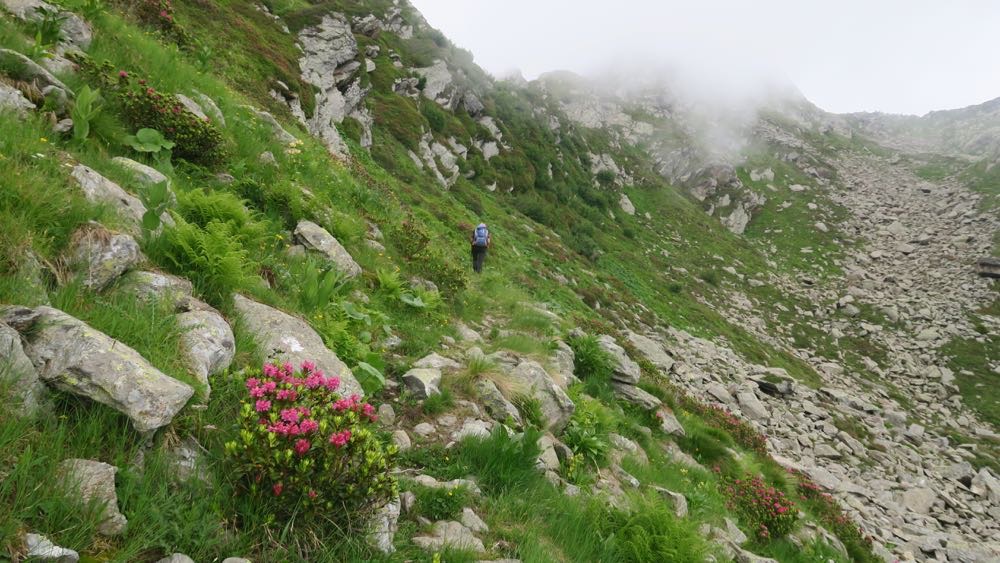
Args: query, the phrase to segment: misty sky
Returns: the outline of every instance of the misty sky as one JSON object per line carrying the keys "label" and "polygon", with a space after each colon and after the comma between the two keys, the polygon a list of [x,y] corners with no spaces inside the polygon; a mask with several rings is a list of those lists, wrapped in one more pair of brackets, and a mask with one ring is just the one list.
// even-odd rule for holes
{"label": "misty sky", "polygon": [[923,114],[930,110],[962,107],[1000,97],[1000,0],[689,0],[683,1],[617,0],[410,0],[430,22],[459,46],[472,51],[478,63],[496,76],[518,68],[530,79],[548,70],[565,69],[587,74],[612,66],[648,68],[647,60],[666,61],[681,68],[702,91],[716,94],[752,90],[758,83],[791,81],[811,100],[824,109],[837,112],[870,111]]}

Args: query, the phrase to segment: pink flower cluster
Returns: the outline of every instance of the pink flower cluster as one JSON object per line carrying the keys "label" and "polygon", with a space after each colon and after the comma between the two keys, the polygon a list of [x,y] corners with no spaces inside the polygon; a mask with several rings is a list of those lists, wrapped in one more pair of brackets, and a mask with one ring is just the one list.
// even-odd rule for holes
{"label": "pink flower cluster", "polygon": [[765,482],[759,475],[749,475],[742,479],[723,480],[723,492],[728,498],[727,504],[729,508],[739,513],[745,522],[752,527],[760,538],[765,539],[782,535],[791,530],[796,520],[797,509],[789,498],[781,491]]}
{"label": "pink flower cluster", "polygon": [[329,442],[338,448],[342,447],[348,443],[351,437],[351,430],[346,429],[340,432],[332,434],[329,439]]}

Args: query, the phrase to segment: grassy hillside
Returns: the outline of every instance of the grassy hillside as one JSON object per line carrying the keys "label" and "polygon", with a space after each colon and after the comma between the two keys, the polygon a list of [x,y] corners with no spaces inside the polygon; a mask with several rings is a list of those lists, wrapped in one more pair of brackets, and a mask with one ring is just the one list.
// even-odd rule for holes
{"label": "grassy hillside", "polygon": [[[375,551],[346,514],[332,512],[320,518],[275,517],[274,500],[247,495],[224,445],[235,438],[246,378],[259,370],[265,354],[238,319],[231,296],[238,293],[303,318],[356,374],[373,404],[390,403],[408,424],[437,420],[441,414],[469,415],[464,400],[477,401],[473,383],[498,367],[474,360],[444,379],[442,394],[422,402],[400,391],[398,381],[416,360],[460,338],[459,322],[484,329],[484,352],[508,350],[547,362],[555,342],[574,328],[621,337],[626,326],[670,326],[724,343],[752,362],[783,369],[808,387],[822,385],[821,376],[790,350],[795,346],[840,359],[842,351],[792,313],[811,305],[765,282],[772,270],[822,276],[835,271],[840,235],[812,230],[780,203],[824,197],[811,177],[764,154],[738,172],[753,189],[766,191],[770,201],[743,238],[731,234],[680,189],[662,179],[641,149],[613,144],[605,132],[578,127],[561,115],[558,135],[534,116],[537,108],[560,117],[559,107],[536,88],[496,84],[438,32],[420,27],[409,40],[390,33],[356,36],[360,49],[377,44],[376,70],[363,78],[375,123],[371,150],[360,147],[360,125],[348,118],[340,128],[351,152],[347,159],[332,157],[270,93],[278,80],[297,95],[307,116],[313,112],[313,87],[302,81],[294,39],[269,15],[248,2],[181,0],[146,18],[136,4],[65,0],[59,5],[86,15],[95,32],[79,71],[59,75],[71,90],[100,89],[104,101],[85,140],[55,132],[50,108],[23,116],[0,114],[0,303],[29,306],[51,304],[131,347],[168,376],[196,385],[197,395],[168,428],[151,437],[136,432],[124,415],[66,393],[53,392],[50,413],[26,417],[7,407],[0,417],[0,552],[14,560],[23,555],[22,533],[36,531],[94,561],[153,561],[178,551],[205,562],[238,554],[258,561],[474,561],[482,557],[461,551],[429,552],[413,544],[431,520],[457,519],[464,507],[474,508],[490,528],[482,534],[488,555],[532,561],[689,561],[728,556],[699,529],[706,524],[724,529],[730,518],[751,537],[748,550],[784,561],[874,561],[870,547],[855,526],[838,520],[839,509],[770,459],[752,427],[700,405],[643,360],[643,388],[672,407],[687,434],[679,439],[662,432],[653,416],[614,397],[607,357],[586,338],[574,341],[578,382],[567,389],[577,408],[563,439],[572,451],[556,473],[582,489],[613,471],[612,434],[634,441],[640,447],[619,464],[645,486],[628,490],[617,507],[589,494],[567,496],[535,469],[535,441],[494,431],[489,437],[422,441],[396,457],[401,489],[415,494],[416,506],[401,518],[392,556]],[[236,357],[227,372],[211,377],[211,400],[177,357],[182,330],[168,304],[142,301],[118,285],[97,293],[82,286],[65,257],[78,229],[92,220],[117,230],[128,226],[112,207],[89,202],[70,175],[73,165],[84,164],[148,201],[152,191],[111,160],[120,155],[153,165],[169,177],[176,200],[164,204],[175,224],[138,235],[146,268],[190,279],[197,296],[222,312],[236,334]],[[226,124],[210,118],[198,139],[218,139],[217,151],[164,159],[134,150],[124,139],[148,123],[115,88],[125,80],[166,94],[205,95],[217,103]],[[393,81],[440,58],[466,71],[462,79],[478,90],[487,115],[495,118],[509,148],[487,160],[474,142],[491,134],[465,110],[446,111],[430,100],[393,93]],[[827,526],[846,545],[846,556],[817,538],[763,537],[753,511],[731,496],[732,481],[756,474],[795,504],[806,522]],[[130,522],[125,534],[108,539],[96,533],[101,511],[91,504],[82,511],[58,478],[58,463],[74,456],[116,465],[119,506]],[[289,253],[296,224],[305,218],[325,228],[345,246],[364,272],[351,280],[319,260]],[[274,1],[265,3],[294,33],[330,11],[383,17],[390,3]],[[409,157],[425,133],[444,145],[453,139],[469,148],[456,183],[447,189]],[[765,329],[795,335],[790,347],[770,345],[718,313],[735,290],[757,302],[773,304]],[[203,478],[177,482],[167,452],[189,435],[206,448]],[[468,229],[481,220],[490,224],[494,241],[484,276],[473,276],[468,267]],[[6,15],[0,19],[0,46],[41,58],[30,42],[36,28]],[[591,169],[590,154],[613,153],[634,180],[617,188]],[[418,472],[443,481],[474,476],[483,494],[427,488],[407,479]],[[690,515],[680,519],[649,485],[665,486],[686,496]],[[249,106],[269,110],[298,141],[285,145]],[[749,180],[749,169],[769,166],[779,174],[774,192]],[[524,401],[525,437],[536,435],[538,406]],[[689,467],[667,453],[672,441],[702,466]],[[618,207],[621,189],[638,210],[631,216]],[[805,245],[828,258],[822,264],[802,257]],[[788,189],[799,182],[818,188],[803,195]],[[405,69],[394,67],[389,51],[399,54]],[[184,154],[186,140],[178,138],[173,155]],[[385,236],[374,246],[373,225]]]}

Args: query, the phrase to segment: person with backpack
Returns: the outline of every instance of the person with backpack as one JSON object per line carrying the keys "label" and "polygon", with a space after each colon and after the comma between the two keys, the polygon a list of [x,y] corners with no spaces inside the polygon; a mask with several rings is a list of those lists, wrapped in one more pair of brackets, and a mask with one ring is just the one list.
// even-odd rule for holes
{"label": "person with backpack", "polygon": [[471,250],[473,270],[477,273],[481,273],[486,255],[487,251],[491,244],[491,235],[487,227],[484,223],[480,223],[474,230],[471,236]]}

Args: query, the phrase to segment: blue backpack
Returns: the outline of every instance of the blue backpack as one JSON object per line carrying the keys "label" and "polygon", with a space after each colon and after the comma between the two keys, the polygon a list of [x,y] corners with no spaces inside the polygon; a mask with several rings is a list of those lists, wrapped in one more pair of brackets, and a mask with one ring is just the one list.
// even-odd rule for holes
{"label": "blue backpack", "polygon": [[473,239],[473,246],[487,246],[489,238],[489,231],[485,225],[480,225],[475,228]]}

